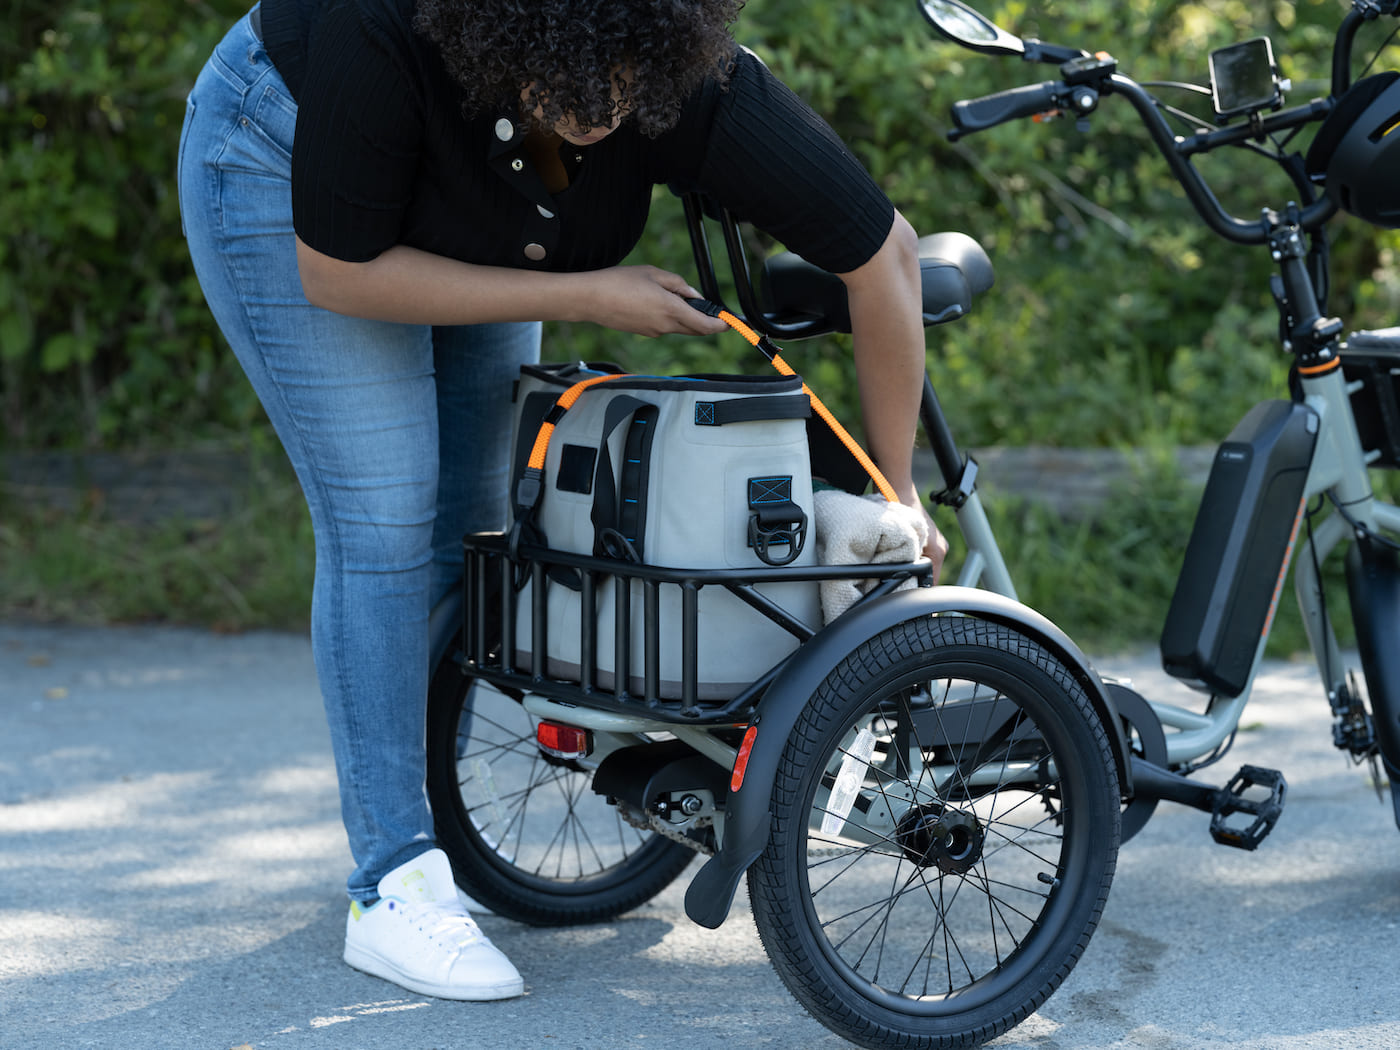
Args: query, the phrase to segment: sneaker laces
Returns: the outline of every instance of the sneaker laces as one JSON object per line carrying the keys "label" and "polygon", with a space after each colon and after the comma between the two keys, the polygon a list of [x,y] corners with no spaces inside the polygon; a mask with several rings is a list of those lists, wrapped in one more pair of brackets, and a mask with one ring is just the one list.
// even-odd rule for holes
{"label": "sneaker laces", "polygon": [[402,912],[405,919],[412,923],[432,941],[442,943],[459,953],[476,944],[489,943],[477,924],[468,913],[456,907],[435,901],[396,901],[396,905]]}

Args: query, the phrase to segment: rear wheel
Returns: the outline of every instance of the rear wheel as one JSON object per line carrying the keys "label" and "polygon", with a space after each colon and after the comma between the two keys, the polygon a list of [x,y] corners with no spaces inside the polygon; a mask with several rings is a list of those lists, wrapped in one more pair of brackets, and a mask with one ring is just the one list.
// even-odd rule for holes
{"label": "rear wheel", "polygon": [[428,705],[428,787],[439,844],[451,858],[457,880],[470,895],[500,915],[535,925],[565,925],[604,921],[635,908],[661,892],[683,872],[695,855],[687,846],[627,823],[615,807],[591,790],[592,770],[545,756],[535,743],[537,721],[516,698],[462,673],[449,654],[433,680]]}
{"label": "rear wheel", "polygon": [[862,1046],[940,1048],[977,1045],[1020,1022],[1059,986],[1086,947],[1105,904],[1116,861],[1119,833],[1118,777],[1107,737],[1080,683],[1060,661],[1025,637],[997,624],[957,617],[931,617],[894,626],[851,653],[825,680],[789,736],[774,789],[771,841],[748,875],[757,927],[776,969],[796,998],[826,1026]]}

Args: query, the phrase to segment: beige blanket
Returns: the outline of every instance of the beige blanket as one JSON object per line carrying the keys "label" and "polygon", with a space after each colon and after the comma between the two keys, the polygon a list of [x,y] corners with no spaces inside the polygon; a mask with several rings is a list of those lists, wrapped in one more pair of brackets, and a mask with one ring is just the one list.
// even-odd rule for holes
{"label": "beige blanket", "polygon": [[[818,490],[814,496],[815,524],[818,561],[823,565],[888,564],[918,560],[928,539],[928,522],[917,510],[898,503],[890,503],[879,495],[857,496],[838,490]],[[824,621],[830,623],[872,588],[877,581],[852,579],[821,582],[820,588]]]}

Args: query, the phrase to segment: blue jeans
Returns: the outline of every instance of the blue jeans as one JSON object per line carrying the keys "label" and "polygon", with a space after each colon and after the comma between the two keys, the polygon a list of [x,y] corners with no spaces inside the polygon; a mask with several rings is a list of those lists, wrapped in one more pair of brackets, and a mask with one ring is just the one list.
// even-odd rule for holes
{"label": "blue jeans", "polygon": [[371,899],[383,874],[433,845],[433,827],[425,791],[425,708],[429,671],[429,608],[459,579],[463,532],[504,527],[506,511],[511,384],[522,363],[538,359],[539,324],[506,324],[445,328],[360,320],[313,307],[303,296],[296,263],[289,184],[296,106],[245,17],[220,42],[191,90],[180,142],[178,184],[182,220],[194,266],[209,307],[261,400],[299,478],[311,514],[317,548],[310,632],[339,779],[342,813],[356,867],[347,885],[352,898]]}

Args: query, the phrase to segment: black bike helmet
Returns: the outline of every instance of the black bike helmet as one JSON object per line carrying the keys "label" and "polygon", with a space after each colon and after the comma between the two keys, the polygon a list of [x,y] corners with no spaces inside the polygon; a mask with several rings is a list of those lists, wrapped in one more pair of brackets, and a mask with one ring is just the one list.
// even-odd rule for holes
{"label": "black bike helmet", "polygon": [[1337,99],[1333,109],[1319,129],[1305,160],[1310,177],[1323,179],[1326,193],[1339,208],[1376,226],[1400,229],[1400,73],[1392,71],[1363,78]]}

